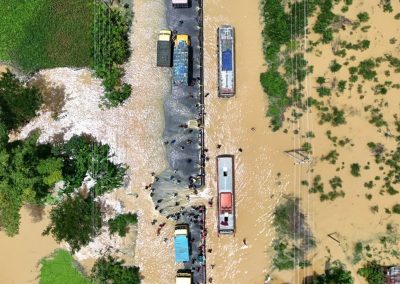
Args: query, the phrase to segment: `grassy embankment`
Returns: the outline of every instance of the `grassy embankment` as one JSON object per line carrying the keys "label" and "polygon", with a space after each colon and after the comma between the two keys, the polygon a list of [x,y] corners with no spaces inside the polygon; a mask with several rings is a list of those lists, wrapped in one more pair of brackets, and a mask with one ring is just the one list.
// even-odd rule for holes
{"label": "grassy embankment", "polygon": [[96,75],[102,79],[106,91],[102,103],[107,107],[117,106],[124,102],[131,94],[131,86],[121,81],[124,71],[121,66],[128,59],[130,52],[128,33],[132,16],[128,6],[124,8],[117,6],[111,8],[99,1],[94,4],[90,1],[66,0],[67,1],[54,0],[10,1],[0,0],[0,6],[5,7],[0,10],[0,60],[17,68],[26,73],[32,73],[41,69],[60,67],[90,67],[95,70]]}
{"label": "grassy embankment", "polygon": [[64,284],[70,283],[77,284],[88,284],[92,282],[84,276],[79,270],[78,266],[72,257],[70,253],[64,250],[56,250],[53,255],[49,258],[43,259],[41,262],[42,268],[41,266],[40,284],[55,284],[53,283]]}
{"label": "grassy embankment", "polygon": [[64,66],[70,67],[81,67],[90,66],[91,60],[91,53],[93,42],[91,34],[91,27],[93,19],[93,10],[89,1],[69,0],[62,1],[36,0],[27,1],[11,0],[0,0],[0,5],[2,8],[0,11],[0,60],[12,64],[24,71],[29,73],[40,69]]}

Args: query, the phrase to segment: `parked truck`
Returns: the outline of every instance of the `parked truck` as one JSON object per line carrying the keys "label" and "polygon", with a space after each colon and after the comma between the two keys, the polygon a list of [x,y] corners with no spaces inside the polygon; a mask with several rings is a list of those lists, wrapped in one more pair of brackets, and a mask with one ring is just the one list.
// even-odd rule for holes
{"label": "parked truck", "polygon": [[178,34],[176,37],[175,42],[173,58],[173,81],[175,85],[189,85],[189,59],[190,43],[190,39],[188,35]]}
{"label": "parked truck", "polygon": [[192,0],[172,0],[172,6],[175,8],[189,8],[191,5],[190,1]]}
{"label": "parked truck", "polygon": [[171,67],[172,65],[172,43],[171,38],[172,32],[169,30],[160,30],[159,35],[157,43],[157,66],[162,67]]}
{"label": "parked truck", "polygon": [[189,261],[189,257],[190,253],[189,248],[189,228],[188,224],[177,224],[175,227],[174,240],[175,254],[176,262],[179,263],[185,262]]}
{"label": "parked truck", "polygon": [[191,271],[189,270],[178,270],[176,277],[176,284],[192,284],[193,280]]}

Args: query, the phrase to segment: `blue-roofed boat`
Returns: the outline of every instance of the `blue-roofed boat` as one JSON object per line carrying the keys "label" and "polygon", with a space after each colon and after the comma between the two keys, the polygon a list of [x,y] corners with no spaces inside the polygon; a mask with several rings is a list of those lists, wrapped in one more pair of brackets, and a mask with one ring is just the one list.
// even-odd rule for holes
{"label": "blue-roofed boat", "polygon": [[224,97],[232,97],[235,93],[235,62],[234,39],[234,28],[229,25],[224,25],[218,28],[218,34],[219,60],[219,96]]}

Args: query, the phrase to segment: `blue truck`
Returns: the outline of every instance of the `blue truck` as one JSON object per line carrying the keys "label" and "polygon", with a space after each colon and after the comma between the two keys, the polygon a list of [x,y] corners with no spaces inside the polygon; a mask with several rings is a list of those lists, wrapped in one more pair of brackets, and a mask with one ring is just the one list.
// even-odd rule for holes
{"label": "blue truck", "polygon": [[176,262],[179,263],[185,262],[189,261],[190,252],[189,247],[189,226],[186,224],[177,224],[175,227],[174,239],[175,255]]}
{"label": "blue truck", "polygon": [[175,41],[173,60],[173,79],[174,85],[183,85],[188,86],[189,82],[189,58],[190,40],[188,35],[177,34]]}

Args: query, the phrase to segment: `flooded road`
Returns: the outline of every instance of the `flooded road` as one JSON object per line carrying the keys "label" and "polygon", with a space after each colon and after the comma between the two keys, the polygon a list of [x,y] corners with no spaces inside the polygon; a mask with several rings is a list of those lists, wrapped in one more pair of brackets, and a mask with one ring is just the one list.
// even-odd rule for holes
{"label": "flooded road", "polygon": [[[236,172],[236,207],[237,231],[235,236],[217,236],[216,205],[208,209],[207,220],[209,233],[207,243],[208,249],[212,249],[212,253],[207,254],[208,270],[208,277],[213,278],[213,283],[263,283],[271,258],[270,244],[274,235],[273,229],[271,225],[273,209],[285,192],[290,180],[284,173],[293,167],[291,162],[281,151],[292,146],[292,140],[283,134],[273,134],[268,127],[268,121],[265,116],[267,102],[259,81],[259,74],[264,71],[261,36],[261,26],[259,14],[259,1],[222,0],[204,2],[205,93],[211,93],[205,98],[206,112],[205,120],[206,146],[210,160],[206,166],[206,187],[210,189],[212,196],[216,196],[216,156],[222,154],[235,154]],[[223,24],[229,24],[235,26],[236,44],[236,95],[229,99],[217,98],[217,63],[217,27]],[[278,171],[284,175],[278,179],[277,175]],[[222,144],[221,148],[217,150],[217,144]],[[242,242],[246,238],[247,248]],[[211,265],[216,265],[212,270]]]}

